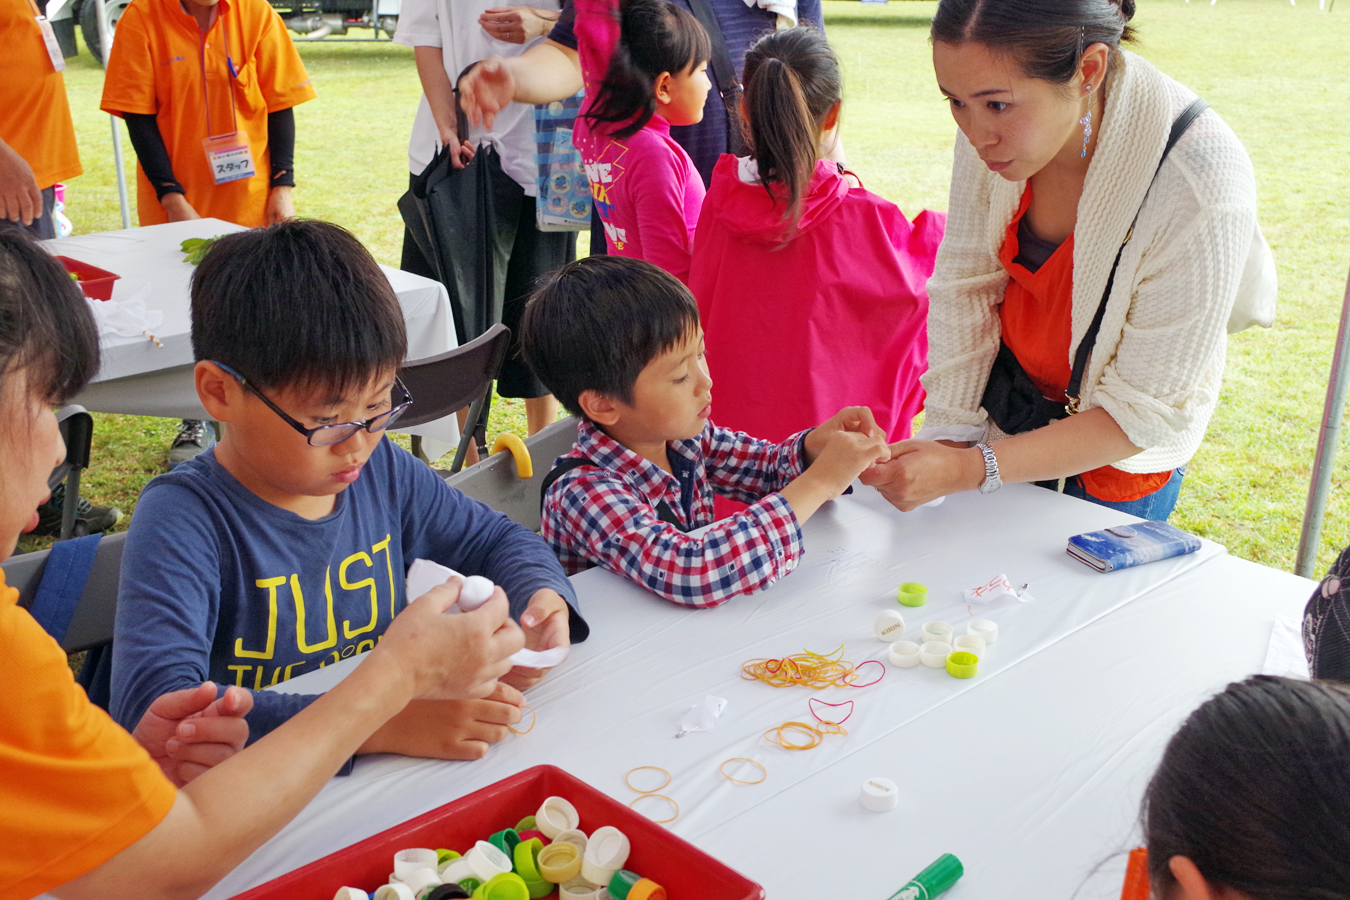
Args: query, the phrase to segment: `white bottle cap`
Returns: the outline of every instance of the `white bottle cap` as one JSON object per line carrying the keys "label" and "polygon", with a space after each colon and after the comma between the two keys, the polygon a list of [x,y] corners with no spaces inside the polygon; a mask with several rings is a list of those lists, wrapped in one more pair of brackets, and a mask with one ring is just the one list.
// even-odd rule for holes
{"label": "white bottle cap", "polygon": [[945,668],[947,656],[952,652],[951,645],[941,642],[929,641],[922,644],[920,648],[920,660],[924,666],[941,669]]}
{"label": "white bottle cap", "polygon": [[890,643],[897,641],[903,636],[906,627],[903,616],[897,610],[886,610],[879,614],[873,622],[873,629],[878,639]]}
{"label": "white bottle cap", "polygon": [[948,623],[939,621],[926,622],[922,627],[922,641],[937,641],[950,644],[952,640],[953,630],[952,626]]}
{"label": "white bottle cap", "polygon": [[401,881],[419,869],[429,868],[434,871],[437,867],[437,855],[434,850],[425,848],[410,848],[398,851],[394,856],[394,877]]}
{"label": "white bottle cap", "polygon": [[974,619],[967,624],[967,633],[983,638],[987,646],[993,645],[996,641],[998,636],[998,626],[996,622],[986,619]]}
{"label": "white bottle cap", "polygon": [[904,668],[915,667],[920,663],[920,644],[909,641],[897,641],[890,646],[889,658],[893,665]]}
{"label": "white bottle cap", "polygon": [[863,783],[861,792],[860,801],[865,808],[873,811],[882,812],[893,810],[898,804],[898,788],[895,782],[883,777],[872,777]]}
{"label": "white bottle cap", "polygon": [[972,634],[958,635],[954,640],[953,645],[954,651],[962,651],[971,653],[978,657],[982,657],[985,653],[986,643],[982,637]]}

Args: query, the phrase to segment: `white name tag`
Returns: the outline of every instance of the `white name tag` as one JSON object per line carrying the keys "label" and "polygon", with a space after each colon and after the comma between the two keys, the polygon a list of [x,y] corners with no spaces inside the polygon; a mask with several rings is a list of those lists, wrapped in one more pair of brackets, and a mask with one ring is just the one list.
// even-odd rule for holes
{"label": "white name tag", "polygon": [[208,161],[216,184],[222,184],[251,177],[257,173],[246,134],[237,132],[233,134],[207,138],[203,143]]}
{"label": "white name tag", "polygon": [[56,72],[63,72],[66,67],[64,57],[51,24],[45,16],[37,16],[36,20],[40,29],[51,62]]}

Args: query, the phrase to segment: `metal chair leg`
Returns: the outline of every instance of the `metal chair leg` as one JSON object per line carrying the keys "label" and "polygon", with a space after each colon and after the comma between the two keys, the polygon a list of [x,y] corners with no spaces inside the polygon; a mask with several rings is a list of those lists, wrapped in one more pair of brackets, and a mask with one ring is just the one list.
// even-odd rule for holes
{"label": "metal chair leg", "polygon": [[75,530],[80,492],[81,470],[78,466],[70,470],[65,481],[65,494],[62,509],[62,520],[59,540],[67,540],[75,536]]}
{"label": "metal chair leg", "polygon": [[464,430],[461,434],[460,439],[451,468],[451,473],[457,473],[462,469],[469,444],[474,438],[477,424],[482,414],[486,399],[486,396],[474,402],[466,419]]}

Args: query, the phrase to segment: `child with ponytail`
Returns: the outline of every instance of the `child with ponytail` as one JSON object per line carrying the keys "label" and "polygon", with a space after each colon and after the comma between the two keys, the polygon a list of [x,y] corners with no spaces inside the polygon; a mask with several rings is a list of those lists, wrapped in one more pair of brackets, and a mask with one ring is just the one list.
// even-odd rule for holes
{"label": "child with ponytail", "polygon": [[664,0],[576,0],[575,30],[587,101],[574,129],[574,143],[582,155],[610,254],[647,260],[687,283],[690,265],[690,244],[706,189],[689,155],[670,137],[670,126],[699,123],[711,84],[706,69],[712,51],[708,35],[690,12]]}
{"label": "child with ponytail", "polygon": [[733,429],[780,440],[846,405],[867,405],[891,441],[907,438],[924,397],[918,380],[926,367],[926,289],[945,221],[944,214],[924,211],[911,224],[895,205],[867,191],[838,163],[825,157],[835,140],[843,90],[838,61],[822,33],[806,26],[766,34],[746,56],[744,109],[751,155],[745,159],[724,154],[717,164],[697,228],[690,286],[697,299],[705,332],[708,365],[719,394],[718,421]]}

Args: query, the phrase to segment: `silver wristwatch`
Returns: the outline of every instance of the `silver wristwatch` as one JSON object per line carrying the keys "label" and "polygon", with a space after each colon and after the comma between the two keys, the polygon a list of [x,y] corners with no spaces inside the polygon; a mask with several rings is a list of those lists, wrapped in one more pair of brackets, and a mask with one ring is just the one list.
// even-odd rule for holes
{"label": "silver wristwatch", "polygon": [[976,445],[983,457],[985,465],[985,478],[979,489],[981,494],[991,494],[1000,489],[1003,483],[1000,477],[998,463],[992,447],[987,443],[981,443]]}

